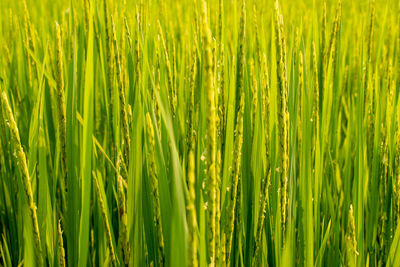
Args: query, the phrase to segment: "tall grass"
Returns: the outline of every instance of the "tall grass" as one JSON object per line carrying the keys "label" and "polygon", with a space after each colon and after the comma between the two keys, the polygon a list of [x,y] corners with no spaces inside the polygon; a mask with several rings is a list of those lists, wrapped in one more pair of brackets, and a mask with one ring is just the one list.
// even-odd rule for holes
{"label": "tall grass", "polygon": [[400,5],[395,1],[288,1],[223,0],[139,1],[86,0],[78,1],[16,1],[2,0],[0,6],[0,266],[376,266],[400,266],[400,104]]}

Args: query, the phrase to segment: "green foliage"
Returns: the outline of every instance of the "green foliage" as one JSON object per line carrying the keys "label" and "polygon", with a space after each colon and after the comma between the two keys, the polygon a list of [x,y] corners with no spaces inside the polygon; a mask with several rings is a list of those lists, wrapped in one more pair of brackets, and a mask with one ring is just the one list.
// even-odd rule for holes
{"label": "green foliage", "polygon": [[0,8],[0,266],[326,266],[400,266],[400,7],[396,1],[298,1],[150,0],[122,1],[100,0],[60,1],[21,1],[1,0]]}

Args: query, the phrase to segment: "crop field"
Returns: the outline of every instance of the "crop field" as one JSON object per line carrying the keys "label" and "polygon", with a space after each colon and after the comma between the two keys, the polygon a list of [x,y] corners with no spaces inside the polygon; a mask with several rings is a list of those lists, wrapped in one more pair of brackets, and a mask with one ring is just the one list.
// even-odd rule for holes
{"label": "crop field", "polygon": [[400,266],[400,5],[397,0],[164,0],[72,0],[68,1],[0,0],[0,266],[143,266],[147,267],[320,266]]}

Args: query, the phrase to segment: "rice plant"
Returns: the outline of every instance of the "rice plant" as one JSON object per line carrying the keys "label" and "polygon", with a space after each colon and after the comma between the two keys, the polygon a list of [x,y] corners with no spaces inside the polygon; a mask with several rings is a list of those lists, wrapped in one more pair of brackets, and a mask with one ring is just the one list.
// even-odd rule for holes
{"label": "rice plant", "polygon": [[137,0],[21,1],[1,0],[0,8],[0,266],[209,266],[213,267],[260,266],[400,266],[400,5],[398,1],[284,0],[259,1],[253,0],[165,0]]}

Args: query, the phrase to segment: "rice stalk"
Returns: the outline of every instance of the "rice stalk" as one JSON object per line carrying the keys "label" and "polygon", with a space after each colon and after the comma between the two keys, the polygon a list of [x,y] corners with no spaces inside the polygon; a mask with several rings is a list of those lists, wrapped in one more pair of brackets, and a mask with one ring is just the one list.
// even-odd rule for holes
{"label": "rice stalk", "polygon": [[[372,62],[373,40],[374,28],[375,6],[375,0],[370,3],[370,18],[368,40],[367,56],[367,60],[364,78],[364,107],[366,111],[367,109],[368,115],[368,140],[374,140],[374,122],[375,116],[374,112],[375,98],[374,87],[369,81],[370,68],[372,70]],[[372,163],[373,151],[373,146],[374,142],[369,142],[368,148],[368,160]],[[369,104],[369,97],[371,97],[371,101]]]}
{"label": "rice stalk", "polygon": [[[156,87],[155,89],[158,94],[160,93],[160,88],[161,72],[160,68],[161,68],[160,56],[159,45],[156,50],[156,57],[157,61],[156,66],[156,75],[155,79],[156,81],[155,83]],[[155,97],[155,93],[154,95],[153,104],[155,111],[158,129],[159,134],[159,138],[161,138],[161,112]],[[158,36],[157,35],[159,41],[159,34]]]}
{"label": "rice stalk", "polygon": [[257,9],[256,5],[253,5],[253,10],[254,16],[253,21],[254,19],[254,29],[256,48],[257,62],[259,67],[262,66],[262,57],[260,41],[258,24],[257,15]]}
{"label": "rice stalk", "polygon": [[268,194],[268,187],[270,183],[271,170],[270,169],[270,140],[269,135],[270,105],[270,94],[269,79],[267,63],[266,55],[264,53],[263,60],[263,66],[264,78],[262,94],[262,116],[264,124],[265,145],[266,161],[265,176],[262,180],[260,191],[260,196],[259,198],[260,204],[257,222],[256,235],[254,245],[254,249],[252,261],[252,266],[257,266],[258,262],[258,256],[259,252],[262,247],[261,240],[262,242],[262,233],[264,226],[265,214],[267,206]]}
{"label": "rice stalk", "polygon": [[57,98],[58,118],[59,136],[59,141],[61,149],[61,159],[62,167],[65,173],[64,181],[65,185],[67,182],[67,178],[66,145],[66,111],[64,91],[64,76],[63,57],[63,53],[61,32],[60,28],[58,24],[56,24],[57,38],[57,44],[56,48],[57,54]]}
{"label": "rice stalk", "polygon": [[224,64],[225,59],[224,44],[221,45],[220,64],[220,71],[219,92],[219,110],[220,126],[221,148],[223,152],[226,134],[226,119],[225,98],[225,87],[224,89],[225,83],[224,77],[225,73],[225,62]]}
{"label": "rice stalk", "polygon": [[[219,140],[220,146],[220,153],[223,152],[225,133],[224,129],[225,125],[225,102],[224,79],[224,50],[223,29],[224,31],[223,24],[223,18],[224,8],[223,1],[219,0],[218,19],[218,54],[216,62],[217,74],[217,98],[218,108],[217,106],[218,115],[217,136]],[[222,170],[222,163],[219,167],[220,170]],[[218,175],[222,175],[219,173],[218,171]]]}
{"label": "rice stalk", "polygon": [[258,259],[259,253],[262,247],[262,235],[264,226],[265,216],[266,211],[268,202],[268,190],[271,173],[271,170],[268,170],[268,172],[267,176],[263,179],[261,188],[260,197],[260,204],[258,218],[257,223],[257,227],[255,240],[254,251],[252,261],[252,266],[259,266]]}
{"label": "rice stalk", "polygon": [[252,113],[252,117],[251,121],[252,125],[252,130],[253,136],[255,133],[255,123],[257,111],[257,106],[258,100],[257,96],[258,92],[258,87],[255,72],[254,61],[252,58],[250,61],[250,73],[251,85],[252,105],[252,109],[251,107]]}
{"label": "rice stalk", "polygon": [[37,265],[42,266],[43,262],[41,242],[37,213],[37,207],[34,201],[34,197],[32,191],[30,176],[27,163],[26,155],[21,144],[19,131],[7,97],[5,92],[3,92],[2,96],[3,116],[5,120],[5,123],[9,129],[14,146],[15,151],[14,154],[17,160],[17,165],[19,168],[22,175],[24,189],[27,202],[29,209],[32,226],[32,230],[34,242],[35,256]]}
{"label": "rice stalk", "polygon": [[90,242],[91,256],[92,266],[97,266],[95,265],[96,261],[96,257],[95,244],[94,233],[93,226],[90,231]]}
{"label": "rice stalk", "polygon": [[117,266],[119,265],[114,246],[112,241],[111,228],[109,223],[109,219],[107,215],[108,213],[106,209],[104,201],[101,195],[99,183],[96,175],[94,173],[93,175],[96,189],[97,193],[97,198],[101,213],[105,229],[106,235],[107,243],[109,247],[111,256],[112,264],[113,266]]}
{"label": "rice stalk", "polygon": [[198,246],[197,227],[197,222],[195,204],[195,158],[194,151],[190,149],[188,157],[188,170],[187,175],[188,179],[189,199],[189,203],[187,207],[188,213],[188,225],[189,229],[188,246],[188,262],[187,266],[191,267],[195,267],[199,266],[197,255]]}
{"label": "rice stalk", "polygon": [[125,89],[124,84],[122,70],[121,66],[121,62],[116,35],[115,25],[114,23],[113,16],[111,16],[111,20],[113,36],[113,41],[115,58],[116,66],[116,74],[118,82],[119,102],[120,111],[122,123],[123,136],[124,144],[124,153],[125,161],[127,162],[129,161],[130,143],[130,129],[128,119],[128,115],[126,105]]}
{"label": "rice stalk", "polygon": [[240,97],[244,87],[244,76],[245,54],[245,47],[246,30],[245,32],[246,26],[246,15],[245,0],[242,0],[242,8],[240,21],[239,36],[239,41],[237,55],[237,61],[236,82],[236,115],[237,113],[239,108],[240,102],[239,96]]}
{"label": "rice stalk", "polygon": [[381,131],[381,140],[380,148],[382,152],[380,166],[383,170],[379,178],[380,179],[379,184],[379,215],[378,219],[379,223],[378,231],[379,245],[379,253],[384,254],[386,250],[386,245],[387,223],[388,217],[386,209],[386,202],[387,182],[388,160],[388,139],[385,127],[384,128],[382,124]]}
{"label": "rice stalk", "polygon": [[364,88],[366,91],[365,96],[364,105],[366,105],[366,101],[368,98],[369,94],[370,94],[368,81],[369,81],[368,73],[369,75],[370,66],[372,58],[373,44],[374,29],[375,9],[375,0],[371,0],[369,8],[370,8],[370,18],[368,31],[367,52],[367,64],[364,81]]}
{"label": "rice stalk", "polygon": [[157,23],[160,36],[161,40],[162,47],[164,55],[166,67],[167,68],[168,88],[168,97],[171,111],[174,116],[175,113],[176,105],[176,101],[174,93],[174,86],[173,69],[170,62],[169,55],[161,24],[159,20],[158,19]]}
{"label": "rice stalk", "polygon": [[392,64],[391,59],[387,65],[385,89],[387,90],[386,109],[386,113],[384,119],[385,123],[381,125],[381,149],[382,153],[381,160],[380,164],[383,171],[380,175],[379,192],[380,207],[379,222],[379,236],[381,253],[385,253],[387,249],[387,245],[386,236],[388,234],[388,230],[389,216],[386,209],[387,201],[389,174],[390,157],[389,150],[391,134],[393,109],[394,109],[394,92],[392,84]]}
{"label": "rice stalk", "polygon": [[221,250],[220,246],[221,244],[221,193],[222,179],[221,181],[222,169],[222,160],[221,149],[219,148],[217,149],[216,160],[216,181],[217,179],[216,184],[217,184],[216,189],[216,216],[215,220],[216,230],[215,236],[216,256],[216,265],[219,265],[220,262]]}
{"label": "rice stalk", "polygon": [[126,199],[122,176],[118,176],[118,197],[119,215],[121,224],[121,228],[119,234],[119,240],[123,253],[123,260],[126,266],[127,265],[129,264],[130,256],[130,250],[127,225],[128,221],[126,209]]}
{"label": "rice stalk", "polygon": [[217,143],[216,137],[217,131],[216,127],[217,119],[215,100],[215,92],[213,79],[214,79],[213,71],[212,40],[211,30],[210,29],[207,20],[207,6],[205,1],[202,1],[202,11],[201,15],[202,27],[201,26],[205,55],[205,86],[207,102],[207,143],[206,147],[207,159],[207,170],[208,214],[207,222],[208,224],[208,240],[209,262],[209,266],[215,266],[216,250],[215,246],[216,244],[216,213],[217,209],[216,205],[217,193],[216,155]]}
{"label": "rice stalk", "polygon": [[128,19],[125,15],[124,20],[124,26],[127,37],[127,41],[129,49],[130,50],[132,46],[132,36],[129,25],[128,20]]}
{"label": "rice stalk", "polygon": [[58,223],[58,244],[59,252],[58,250],[59,261],[59,265],[60,267],[64,267],[66,266],[65,261],[65,253],[63,241],[63,237],[62,236],[63,232],[61,226],[61,220],[59,220]]}
{"label": "rice stalk", "polygon": [[332,70],[334,73],[336,68],[337,48],[337,44],[340,24],[341,22],[341,0],[339,0],[337,5],[336,14],[330,37],[330,41],[326,51],[325,52],[325,58],[326,62],[325,67],[327,67],[329,62],[332,61]]}
{"label": "rice stalk", "polygon": [[164,240],[161,220],[160,201],[158,185],[157,170],[155,159],[155,138],[154,131],[151,119],[149,113],[146,113],[146,125],[148,148],[148,169],[150,178],[150,182],[152,191],[153,213],[153,219],[154,227],[157,231],[156,235],[158,240],[158,258],[159,266],[164,266],[165,264]]}
{"label": "rice stalk", "polygon": [[239,178],[241,175],[241,159],[242,155],[243,133],[243,125],[244,103],[244,94],[242,93],[240,100],[239,108],[237,116],[237,120],[235,128],[234,137],[233,165],[230,177],[231,178],[228,195],[229,195],[228,204],[226,210],[226,216],[225,237],[223,246],[225,246],[225,254],[223,258],[223,266],[230,266],[230,261],[233,235],[235,218],[236,199],[238,198],[238,186]]}
{"label": "rice stalk", "polygon": [[348,231],[346,234],[346,240],[347,254],[346,252],[347,260],[347,266],[356,266],[357,258],[358,255],[357,246],[355,227],[355,222],[353,210],[353,206],[351,204],[350,207],[348,217]]}
{"label": "rice stalk", "polygon": [[112,34],[110,30],[109,20],[108,15],[109,10],[107,2],[109,0],[103,0],[104,22],[105,33],[106,53],[107,77],[108,99],[109,103],[108,104],[110,135],[110,141],[111,157],[112,161],[115,161],[115,144],[114,121],[114,107],[113,109],[114,104],[113,71],[113,61],[112,56],[113,52],[112,43]]}
{"label": "rice stalk", "polygon": [[282,220],[283,233],[285,233],[286,216],[287,196],[288,172],[288,127],[289,117],[287,103],[288,99],[287,94],[286,65],[285,54],[286,47],[283,29],[283,19],[280,13],[278,0],[275,3],[275,30],[276,34],[277,62],[277,80],[278,84],[277,95],[278,125],[278,129],[281,158],[280,162],[281,182],[280,190],[279,192],[281,200]]}
{"label": "rice stalk", "polygon": [[193,46],[192,57],[190,68],[189,85],[189,95],[187,111],[187,117],[186,122],[187,128],[186,143],[188,148],[188,152],[189,154],[191,150],[194,150],[195,142],[194,143],[195,133],[194,125],[195,105],[195,85],[197,74],[197,57],[196,50],[195,46]]}
{"label": "rice stalk", "polygon": [[268,68],[266,55],[264,53],[263,58],[263,73],[262,98],[262,116],[264,124],[265,144],[265,150],[267,162],[267,167],[269,167],[269,163],[270,143],[269,129],[270,125],[270,93],[269,72]]}
{"label": "rice stalk", "polygon": [[[121,72],[123,88],[128,89],[129,89],[129,83],[128,79],[127,70],[126,41],[126,37],[127,35],[125,31],[126,31],[126,27],[123,26],[125,25],[121,25],[121,31],[120,48],[120,52]],[[131,118],[129,115],[129,111],[128,114],[128,122],[132,121],[131,120]]]}

